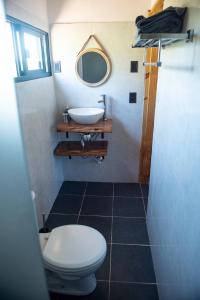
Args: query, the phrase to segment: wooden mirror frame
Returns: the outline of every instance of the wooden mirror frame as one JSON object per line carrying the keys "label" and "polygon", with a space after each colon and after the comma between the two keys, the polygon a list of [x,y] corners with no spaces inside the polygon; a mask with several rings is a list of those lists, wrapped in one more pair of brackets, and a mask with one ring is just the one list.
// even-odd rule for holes
{"label": "wooden mirror frame", "polygon": [[[111,74],[111,62],[108,56],[103,51],[103,50],[95,48],[89,48],[80,52],[77,57],[75,68],[76,74],[79,80],[84,84],[90,87],[96,87],[101,85],[107,81]],[[97,53],[102,56],[106,63],[107,67],[107,71],[103,79],[96,83],[90,83],[86,81],[83,80],[80,76],[78,72],[78,64],[80,57],[84,55],[86,53],[90,53],[88,52],[93,52]]]}

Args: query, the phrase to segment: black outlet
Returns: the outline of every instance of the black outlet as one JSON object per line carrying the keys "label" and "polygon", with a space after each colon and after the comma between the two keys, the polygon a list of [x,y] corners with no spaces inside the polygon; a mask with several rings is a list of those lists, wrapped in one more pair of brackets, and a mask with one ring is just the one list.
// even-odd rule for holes
{"label": "black outlet", "polygon": [[137,94],[135,92],[131,92],[130,94],[129,92],[129,103],[136,103]]}
{"label": "black outlet", "polygon": [[137,73],[138,71],[138,61],[131,61],[131,65],[130,70],[131,73]]}

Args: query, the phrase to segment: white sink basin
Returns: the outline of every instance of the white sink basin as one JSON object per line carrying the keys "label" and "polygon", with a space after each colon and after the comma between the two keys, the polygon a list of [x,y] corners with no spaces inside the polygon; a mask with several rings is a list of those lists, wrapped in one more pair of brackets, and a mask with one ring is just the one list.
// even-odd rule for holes
{"label": "white sink basin", "polygon": [[80,124],[94,124],[98,122],[103,116],[104,112],[104,109],[98,108],[76,108],[72,109],[69,109],[68,112],[71,118],[76,122]]}

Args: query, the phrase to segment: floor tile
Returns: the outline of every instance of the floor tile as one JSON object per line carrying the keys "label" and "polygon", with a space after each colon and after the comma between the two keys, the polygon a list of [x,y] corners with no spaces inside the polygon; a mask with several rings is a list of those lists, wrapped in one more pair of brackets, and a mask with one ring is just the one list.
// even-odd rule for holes
{"label": "floor tile", "polygon": [[50,229],[51,230],[56,227],[66,225],[72,224],[76,224],[78,216],[76,215],[71,215],[69,216],[65,215],[53,214],[49,216],[46,222],[46,227]]}
{"label": "floor tile", "polygon": [[142,198],[121,197],[115,197],[114,200],[114,206],[113,215],[116,216],[138,217],[145,217],[145,213],[144,209],[143,202]]}
{"label": "floor tile", "polygon": [[116,281],[142,282],[145,283],[156,283],[155,277],[152,260],[150,246],[139,246],[117,245],[112,245],[112,262],[111,260],[112,265],[111,280]]}
{"label": "floor tile", "polygon": [[49,294],[50,300],[60,300],[60,294],[52,293]]}
{"label": "floor tile", "polygon": [[80,195],[84,194],[86,186],[86,183],[85,182],[73,181],[64,181],[62,185],[59,193],[62,194],[73,194]]}
{"label": "floor tile", "polygon": [[111,216],[112,214],[112,202],[113,198],[111,197],[102,197],[86,196],[84,199],[82,208],[81,213],[81,215],[100,215]]}
{"label": "floor tile", "polygon": [[148,198],[144,198],[144,202],[145,208],[146,214],[147,212],[147,208],[148,202]]}
{"label": "floor tile", "polygon": [[147,231],[145,219],[135,218],[121,218],[115,217],[113,220],[113,228],[112,237],[113,243],[132,244],[149,244]]}
{"label": "floor tile", "polygon": [[114,186],[114,196],[118,196],[135,197],[140,197],[142,196],[140,186],[140,184],[136,183],[115,183]]}
{"label": "floor tile", "polygon": [[89,182],[87,186],[86,193],[86,195],[90,195],[107,196],[113,196],[113,183],[94,182]]}
{"label": "floor tile", "polygon": [[55,213],[72,214],[78,214],[80,210],[82,202],[83,197],[82,196],[74,195],[58,195],[57,199],[55,201],[53,206],[51,210],[51,213]]}
{"label": "floor tile", "polygon": [[142,284],[122,283],[111,283],[111,295],[110,299],[113,300],[159,300],[157,290],[157,286],[155,285]]}
{"label": "floor tile", "polygon": [[78,296],[60,295],[60,296],[59,300],[108,300],[108,293],[109,287],[108,282],[97,282],[97,286],[94,292],[91,294],[87,296]]}
{"label": "floor tile", "polygon": [[107,248],[107,252],[105,260],[103,264],[96,273],[96,278],[99,280],[109,280],[109,276],[110,264],[110,246],[108,243]]}
{"label": "floor tile", "polygon": [[143,197],[148,197],[149,191],[149,185],[147,184],[141,184],[142,191]]}
{"label": "floor tile", "polygon": [[80,216],[79,220],[79,224],[90,226],[96,229],[100,232],[102,233],[102,234],[105,238],[108,243],[110,243],[111,237],[111,226],[112,218],[108,217],[104,217],[88,216]]}

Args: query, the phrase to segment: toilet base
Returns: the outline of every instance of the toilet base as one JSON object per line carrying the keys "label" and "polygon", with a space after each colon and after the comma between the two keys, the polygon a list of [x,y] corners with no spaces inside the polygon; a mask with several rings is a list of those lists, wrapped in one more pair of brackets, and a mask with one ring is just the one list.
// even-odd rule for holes
{"label": "toilet base", "polygon": [[46,271],[47,275],[48,289],[52,292],[64,294],[69,295],[82,296],[91,294],[95,289],[96,287],[96,279],[95,274],[91,274],[88,276],[80,278],[68,279],[63,278],[58,275],[57,274],[50,271]]}

